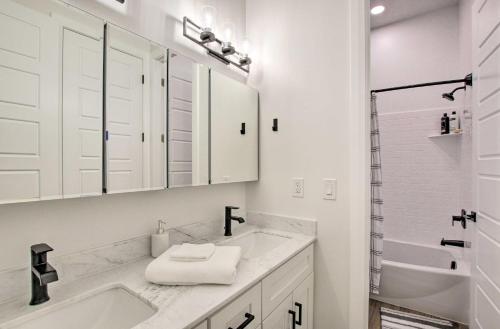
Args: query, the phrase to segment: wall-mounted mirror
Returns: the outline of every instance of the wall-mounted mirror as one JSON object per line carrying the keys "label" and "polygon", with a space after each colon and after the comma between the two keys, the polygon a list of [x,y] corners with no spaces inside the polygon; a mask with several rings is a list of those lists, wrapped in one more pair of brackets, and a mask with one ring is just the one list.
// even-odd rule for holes
{"label": "wall-mounted mirror", "polygon": [[59,2],[44,0],[36,1],[20,0],[16,1],[2,1],[0,8],[0,23],[4,37],[0,39],[0,156],[0,203],[6,203],[67,198],[102,194],[102,140],[103,28],[104,24],[102,20]]}
{"label": "wall-mounted mirror", "polygon": [[166,151],[165,136],[166,120],[165,116],[166,110],[165,86],[166,76],[166,50],[144,38],[138,36],[108,23],[106,30],[106,97],[105,120],[106,124],[105,139],[106,167],[105,185],[107,193],[129,192],[156,189],[162,189],[166,187],[165,167]]}
{"label": "wall-mounted mirror", "polygon": [[0,39],[0,157],[0,203],[7,203],[101,195],[104,190],[107,194],[222,183],[258,180],[258,95],[255,90],[187,57],[133,33],[59,1],[47,0],[3,0],[0,9],[0,25],[10,36]]}
{"label": "wall-mounted mirror", "polygon": [[168,79],[169,93],[168,133],[169,137],[168,148],[169,152],[168,161],[168,184],[169,188],[175,187],[208,185],[209,181],[209,111],[208,107],[209,87],[209,70],[207,66],[195,62],[189,58],[174,51],[169,51],[169,75]]}
{"label": "wall-mounted mirror", "polygon": [[210,78],[210,173],[212,184],[251,181],[258,180],[258,92],[248,86],[211,69]]}

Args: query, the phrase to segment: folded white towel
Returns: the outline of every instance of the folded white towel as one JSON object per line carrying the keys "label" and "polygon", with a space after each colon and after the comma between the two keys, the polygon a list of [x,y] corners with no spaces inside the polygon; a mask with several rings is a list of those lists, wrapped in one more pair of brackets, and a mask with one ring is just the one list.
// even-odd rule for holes
{"label": "folded white towel", "polygon": [[184,243],[173,251],[170,255],[170,259],[177,261],[205,261],[209,259],[213,255],[215,251],[215,245],[211,243],[203,244],[194,244]]}
{"label": "folded white towel", "polygon": [[185,285],[208,284],[230,284],[234,283],[237,272],[237,268],[241,255],[241,248],[238,246],[217,246],[213,255],[207,261],[195,262],[181,262],[175,261],[170,258],[171,254],[181,247],[177,245],[172,247],[160,256],[150,263],[146,269],[145,276],[148,281],[158,284],[165,285]]}

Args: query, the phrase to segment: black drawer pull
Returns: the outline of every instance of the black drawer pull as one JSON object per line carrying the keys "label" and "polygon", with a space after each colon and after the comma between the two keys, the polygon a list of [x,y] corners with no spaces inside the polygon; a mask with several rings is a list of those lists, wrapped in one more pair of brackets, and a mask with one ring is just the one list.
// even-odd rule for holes
{"label": "black drawer pull", "polygon": [[[255,318],[255,316],[249,313],[245,313],[246,320],[235,329],[243,329],[247,327]],[[234,329],[231,327],[227,328],[230,329]]]}
{"label": "black drawer pull", "polygon": [[292,329],[296,329],[296,312],[294,311],[289,310],[288,313],[292,315]]}
{"label": "black drawer pull", "polygon": [[302,304],[297,302],[296,301],[295,306],[297,306],[299,309],[299,316],[298,316],[299,318],[297,322],[296,323],[296,324],[301,326],[302,324]]}

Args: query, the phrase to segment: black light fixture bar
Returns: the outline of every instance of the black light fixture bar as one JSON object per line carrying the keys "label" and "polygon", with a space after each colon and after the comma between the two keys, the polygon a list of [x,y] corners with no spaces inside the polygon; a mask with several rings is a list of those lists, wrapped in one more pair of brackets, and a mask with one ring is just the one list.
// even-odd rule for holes
{"label": "black light fixture bar", "polygon": [[[207,46],[210,43],[217,43],[220,47],[224,42],[216,37],[213,41],[208,40],[206,41],[202,41],[192,36],[188,32],[188,25],[193,30],[197,31],[197,33],[201,33],[204,29],[187,17],[184,17],[183,22],[183,36],[194,42],[202,47],[207,50],[208,55],[209,55],[220,61],[226,65],[233,65],[237,67],[248,74],[250,70],[250,64],[243,64],[236,62],[229,57],[230,55],[226,56],[222,53],[215,50]],[[237,51],[235,53],[240,59],[247,58],[244,55]]]}

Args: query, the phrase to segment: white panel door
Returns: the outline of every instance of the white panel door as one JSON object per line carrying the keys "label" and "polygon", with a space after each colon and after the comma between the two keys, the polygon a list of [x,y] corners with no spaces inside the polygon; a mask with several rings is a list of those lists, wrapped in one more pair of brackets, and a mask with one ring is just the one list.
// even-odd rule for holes
{"label": "white panel door", "polygon": [[167,147],[166,138],[166,64],[166,51],[155,46],[155,51],[152,52],[152,56],[150,68],[150,90],[151,98],[150,125],[150,168],[149,187],[152,189],[162,189],[166,187],[166,151]]}
{"label": "white panel door", "polygon": [[189,186],[193,185],[193,100],[195,96],[193,92],[193,85],[194,71],[196,64],[190,58],[170,52],[169,57],[169,153],[169,187],[174,187]]}
{"label": "white panel door", "polygon": [[210,112],[211,128],[210,132],[211,136],[211,183],[217,183],[251,181],[258,179],[258,92],[244,84],[211,70],[210,88],[211,96]]}
{"label": "white panel door", "polygon": [[314,293],[314,274],[312,273],[293,291],[293,306],[292,310],[296,312],[297,329],[313,329],[313,315]]}
{"label": "white panel door", "polygon": [[102,116],[103,52],[102,39],[97,40],[64,28],[63,43],[63,191],[64,197],[75,197],[102,194]]}
{"label": "white panel door", "polygon": [[106,135],[107,174],[106,185],[107,193],[143,190],[143,159],[142,155],[143,149],[142,141],[143,123],[143,90],[142,86],[143,62],[141,58],[135,56],[114,48],[109,48],[107,55],[107,79]]}
{"label": "white panel door", "polygon": [[276,309],[265,318],[262,324],[262,329],[292,329],[292,315],[288,312],[293,309],[292,296],[293,295],[289,295],[283,302],[278,305]]}
{"label": "white panel door", "polygon": [[3,0],[0,7],[0,203],[61,198],[62,191],[61,180],[59,93],[58,82],[59,75],[58,27],[50,18],[11,1]]}
{"label": "white panel door", "polygon": [[473,37],[475,66],[474,71],[474,127],[476,180],[476,205],[478,216],[473,245],[475,251],[472,272],[472,312],[471,327],[477,329],[500,329],[500,47],[500,0],[476,0],[473,6],[473,24],[474,30]]}

